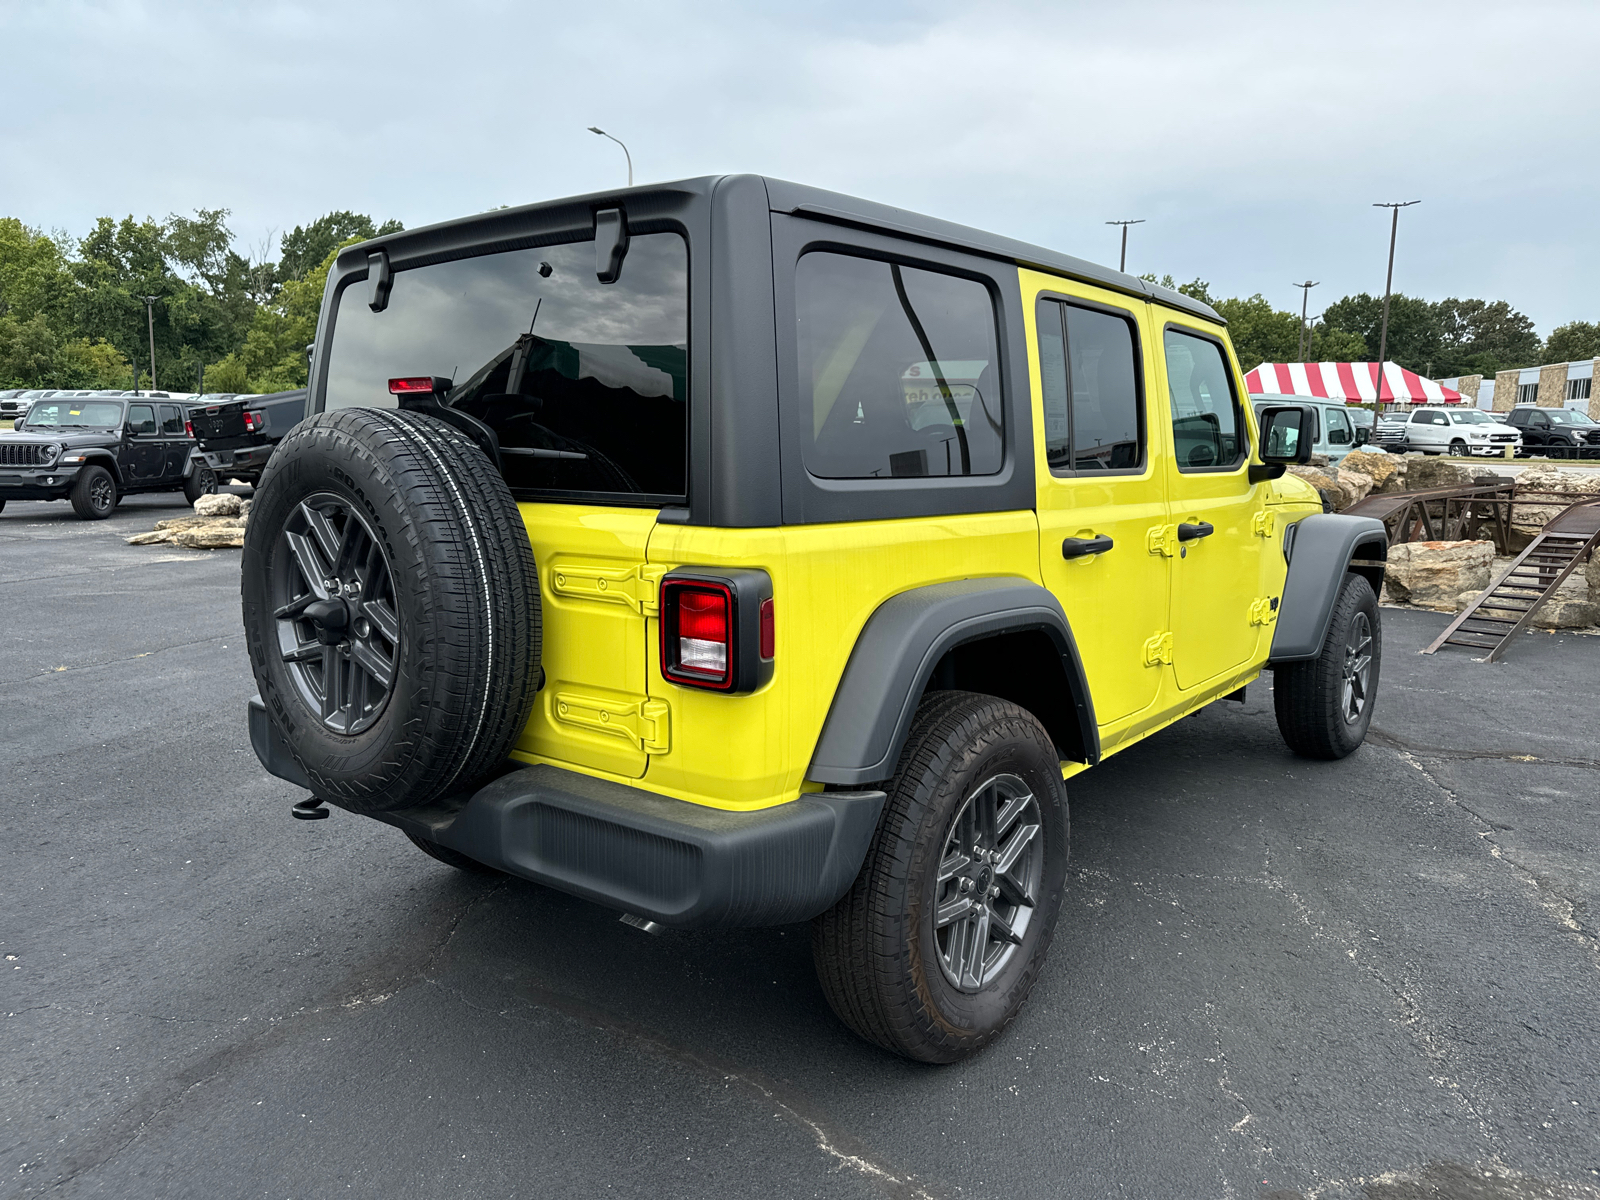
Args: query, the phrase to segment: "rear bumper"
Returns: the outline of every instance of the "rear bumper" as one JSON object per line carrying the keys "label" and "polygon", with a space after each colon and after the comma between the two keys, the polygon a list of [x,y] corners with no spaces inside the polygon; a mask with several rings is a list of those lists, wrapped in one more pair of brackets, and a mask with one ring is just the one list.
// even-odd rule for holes
{"label": "rear bumper", "polygon": [[264,466],[274,447],[269,445],[234,449],[225,449],[217,451],[202,450],[201,454],[207,464],[214,470],[225,470],[258,472]]}
{"label": "rear bumper", "polygon": [[[514,769],[457,803],[424,810],[384,814],[379,819],[495,868],[612,907],[678,927],[749,927],[801,922],[832,907],[858,876],[886,797],[881,791],[807,793],[788,803],[753,812],[733,812],[709,808],[549,765]],[[252,743],[265,768],[300,787],[309,787],[258,697],[248,706]]]}

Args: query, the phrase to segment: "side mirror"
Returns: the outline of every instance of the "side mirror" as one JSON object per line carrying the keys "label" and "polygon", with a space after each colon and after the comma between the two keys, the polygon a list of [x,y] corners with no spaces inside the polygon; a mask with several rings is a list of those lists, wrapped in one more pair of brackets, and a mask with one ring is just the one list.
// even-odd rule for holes
{"label": "side mirror", "polygon": [[1370,440],[1370,430],[1364,426],[1359,426],[1355,428],[1354,445],[1358,447],[1367,444]]}
{"label": "side mirror", "polygon": [[1262,408],[1259,415],[1260,455],[1264,463],[1259,466],[1252,464],[1249,473],[1252,482],[1280,477],[1289,464],[1303,465],[1309,463],[1313,448],[1314,411],[1310,405],[1275,405]]}

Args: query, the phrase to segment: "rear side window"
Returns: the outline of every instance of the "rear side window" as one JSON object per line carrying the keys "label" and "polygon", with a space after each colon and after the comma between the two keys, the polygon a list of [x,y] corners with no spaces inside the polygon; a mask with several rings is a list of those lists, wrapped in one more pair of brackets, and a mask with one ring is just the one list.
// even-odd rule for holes
{"label": "rear side window", "polygon": [[551,498],[603,497],[638,503],[668,503],[686,496],[688,345],[688,263],[685,239],[673,232],[633,235],[617,282],[598,282],[593,241],[504,252],[395,272],[388,306],[372,313],[364,283],[345,288],[338,305],[325,392],[325,408],[395,406],[387,385],[390,378],[433,375],[454,380],[446,401],[490,425],[500,439],[507,482],[516,494]]}
{"label": "rear side window", "polygon": [[1004,437],[996,319],[992,297],[985,284],[957,276],[874,259],[820,251],[803,254],[796,268],[799,384],[811,418],[803,449],[805,468],[815,477],[848,479],[996,474],[1002,469]]}
{"label": "rear side window", "polygon": [[183,435],[185,431],[183,418],[180,409],[175,406],[164,405],[160,407],[162,433],[167,434]]}
{"label": "rear side window", "polygon": [[1134,325],[1129,317],[1043,298],[1037,308],[1037,322],[1048,462],[1053,472],[1139,470],[1144,460],[1141,384]]}
{"label": "rear side window", "polygon": [[1187,471],[1234,467],[1242,460],[1246,442],[1242,419],[1226,361],[1219,343],[1169,327],[1164,338],[1176,456],[1180,470]]}

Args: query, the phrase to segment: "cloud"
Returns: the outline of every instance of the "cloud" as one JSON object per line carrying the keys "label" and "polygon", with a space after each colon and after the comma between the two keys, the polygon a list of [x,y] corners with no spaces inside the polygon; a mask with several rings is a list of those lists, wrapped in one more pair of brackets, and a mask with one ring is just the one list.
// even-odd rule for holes
{"label": "cloud", "polygon": [[1322,278],[1319,300],[1382,287],[1388,222],[1374,200],[1423,199],[1403,216],[1395,286],[1413,294],[1505,297],[1542,327],[1597,314],[1586,282],[1600,267],[1590,213],[1600,180],[1593,135],[1600,107],[1589,69],[1600,50],[1600,6],[1577,4],[844,4],[380,4],[336,0],[315,4],[27,3],[0,14],[0,39],[26,48],[7,75],[12,119],[0,131],[5,207],[33,224],[82,231],[100,213],[159,214],[225,204],[247,243],[341,207],[420,224],[481,209],[611,186],[624,178],[620,150],[585,130],[595,123],[628,141],[641,180],[751,169],[866,196],[1114,262],[1113,217],[1146,217],[1130,238],[1130,268],[1207,279],[1223,294],[1263,291],[1283,308],[1297,300],[1289,279]]}

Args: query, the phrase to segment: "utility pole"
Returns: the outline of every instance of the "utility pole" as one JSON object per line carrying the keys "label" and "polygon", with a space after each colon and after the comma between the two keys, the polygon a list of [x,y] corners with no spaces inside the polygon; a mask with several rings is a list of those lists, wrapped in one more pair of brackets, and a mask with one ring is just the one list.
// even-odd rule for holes
{"label": "utility pole", "polygon": [[1309,352],[1310,346],[1309,331],[1307,326],[1308,300],[1310,288],[1317,286],[1320,281],[1308,281],[1301,283],[1292,284],[1303,290],[1302,317],[1300,338],[1297,342],[1297,359],[1303,362]]}
{"label": "utility pole", "polygon": [[627,164],[628,182],[629,187],[633,187],[633,173],[631,163],[631,154],[625,144],[619,139],[597,127],[588,127],[588,131],[613,141],[623,148]]}
{"label": "utility pole", "polygon": [[149,335],[151,378],[151,391],[157,390],[155,367],[155,353],[153,329],[153,303],[159,298],[155,296],[143,296],[147,306],[147,315]]}
{"label": "utility pole", "polygon": [[1393,268],[1399,211],[1403,208],[1420,203],[1420,201],[1375,203],[1373,207],[1384,207],[1393,210],[1389,254],[1381,324],[1380,345],[1375,382],[1375,404],[1378,411],[1382,410],[1381,393],[1382,389],[1391,293]]}
{"label": "utility pole", "polygon": [[1144,223],[1144,219],[1130,220],[1106,221],[1107,225],[1121,226],[1121,252],[1119,264],[1119,271],[1126,271],[1126,255],[1128,231],[1128,226],[1133,224]]}

